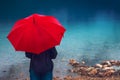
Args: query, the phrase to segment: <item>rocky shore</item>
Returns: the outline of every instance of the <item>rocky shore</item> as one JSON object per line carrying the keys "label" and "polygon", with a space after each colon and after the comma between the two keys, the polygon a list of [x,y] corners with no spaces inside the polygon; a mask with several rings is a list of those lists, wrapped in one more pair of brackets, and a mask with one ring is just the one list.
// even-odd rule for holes
{"label": "rocky shore", "polygon": [[[59,76],[59,70],[56,70],[57,68],[54,70],[54,76],[53,80],[118,80],[120,79],[119,75],[120,77],[120,61],[116,60],[111,60],[103,61],[100,63],[98,63],[92,66],[86,65],[86,62],[83,61],[79,62],[74,59],[70,59],[67,66],[71,66],[69,69],[68,68],[66,72],[69,73],[62,76],[63,77]],[[0,74],[4,74],[0,76],[0,80],[29,80],[29,61],[25,61],[27,62],[17,64],[15,65],[11,65],[11,67],[6,68],[6,67],[2,69],[1,73]]]}
{"label": "rocky shore", "polygon": [[79,75],[89,76],[96,77],[105,77],[116,76],[120,76],[120,66],[119,68],[120,64],[120,61],[116,60],[111,60],[103,61],[100,63],[98,63],[92,66],[88,66],[84,64],[86,63],[83,61],[81,63],[76,61],[77,60],[71,59],[70,58],[69,63],[72,67],[72,69],[68,70],[73,73],[77,73]]}
{"label": "rocky shore", "polygon": [[70,59],[69,62],[69,63],[72,67],[72,69],[68,69],[69,73],[74,73],[70,75],[68,75],[62,78],[58,77],[54,77],[54,80],[120,80],[120,61],[116,60],[111,60],[103,61],[100,63],[94,64],[96,65],[90,66],[86,65],[84,61],[79,62],[74,59]]}

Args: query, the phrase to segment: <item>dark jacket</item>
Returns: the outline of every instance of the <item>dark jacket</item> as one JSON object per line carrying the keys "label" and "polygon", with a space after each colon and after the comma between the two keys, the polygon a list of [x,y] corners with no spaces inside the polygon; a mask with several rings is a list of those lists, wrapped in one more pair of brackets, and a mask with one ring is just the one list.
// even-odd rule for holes
{"label": "dark jacket", "polygon": [[39,74],[44,74],[48,72],[53,70],[53,64],[52,59],[55,59],[57,55],[57,52],[55,47],[52,48],[47,50],[39,54],[35,54],[27,52],[25,53],[27,58],[30,58],[31,59],[30,64],[30,69],[32,69],[36,74],[41,75]]}

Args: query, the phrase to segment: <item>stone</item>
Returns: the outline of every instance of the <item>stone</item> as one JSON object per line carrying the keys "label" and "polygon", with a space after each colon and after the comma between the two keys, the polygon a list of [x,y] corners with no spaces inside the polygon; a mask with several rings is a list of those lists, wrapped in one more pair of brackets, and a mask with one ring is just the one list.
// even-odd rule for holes
{"label": "stone", "polygon": [[100,68],[102,68],[103,65],[100,64],[96,64],[95,67]]}

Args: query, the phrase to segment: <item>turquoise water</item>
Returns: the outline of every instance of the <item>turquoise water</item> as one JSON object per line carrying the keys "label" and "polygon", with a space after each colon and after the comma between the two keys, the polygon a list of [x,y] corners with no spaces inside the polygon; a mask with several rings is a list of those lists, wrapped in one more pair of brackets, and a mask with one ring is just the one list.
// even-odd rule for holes
{"label": "turquoise water", "polygon": [[[92,20],[88,22],[82,22],[80,21],[69,24],[67,22],[63,23],[66,29],[67,30],[61,43],[60,46],[57,46],[57,49],[59,53],[55,62],[57,67],[55,68],[61,68],[65,67],[61,61],[64,60],[67,62],[68,60],[72,58],[76,59],[80,61],[83,60],[87,62],[87,64],[93,64],[101,61],[104,60],[112,59],[119,60],[120,58],[119,53],[120,55],[120,21],[109,17],[101,16],[97,16]],[[0,24],[0,62],[0,67],[4,67],[4,65],[9,65],[18,63],[23,62],[26,60],[25,55],[24,57],[24,52],[16,52],[6,37],[10,30],[11,30],[13,23],[13,22],[10,23]]]}
{"label": "turquoise water", "polygon": [[[91,64],[92,63],[98,62],[102,60],[111,59],[120,59],[119,55],[120,53],[120,25],[119,21],[114,21],[116,20],[106,18],[101,16],[102,17],[98,17],[93,21],[92,21],[89,23],[80,23],[82,22],[75,24],[69,26],[72,26],[72,29],[68,28],[68,31],[66,32],[65,39],[63,39],[64,47],[69,56],[65,56],[68,57],[70,57],[71,54],[71,56],[80,60],[84,60]],[[69,54],[70,52],[70,55]]]}

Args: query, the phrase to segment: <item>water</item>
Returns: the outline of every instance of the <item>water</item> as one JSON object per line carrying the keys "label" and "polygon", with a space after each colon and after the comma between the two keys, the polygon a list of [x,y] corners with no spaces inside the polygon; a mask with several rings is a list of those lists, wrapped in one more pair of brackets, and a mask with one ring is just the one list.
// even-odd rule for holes
{"label": "water", "polygon": [[[66,70],[66,67],[68,63],[68,60],[72,58],[76,59],[79,61],[84,60],[87,64],[91,65],[101,61],[103,60],[107,60],[111,59],[120,60],[120,55],[119,57],[120,51],[120,24],[118,20],[117,21],[113,19],[98,15],[100,16],[95,17],[93,21],[87,22],[77,22],[72,24],[67,24],[67,22],[66,22],[63,24],[67,30],[61,43],[60,46],[57,46],[58,53],[59,53],[56,60],[54,60],[55,62],[56,69],[61,69]],[[0,69],[5,66],[23,62],[26,60],[27,60],[24,55],[24,52],[16,52],[13,47],[7,39],[6,37],[11,29],[13,24],[13,22],[10,23],[0,24],[0,58]]]}
{"label": "water", "polygon": [[23,55],[23,52],[16,52],[10,42],[8,41],[7,36],[10,30],[11,30],[11,25],[12,27],[13,23],[8,23],[4,24],[0,24],[0,28],[1,26],[0,31],[0,58],[1,56],[0,61],[0,65],[1,63],[0,67],[0,71],[4,66],[9,65],[10,65],[18,63],[21,61],[23,61],[25,59]]}

